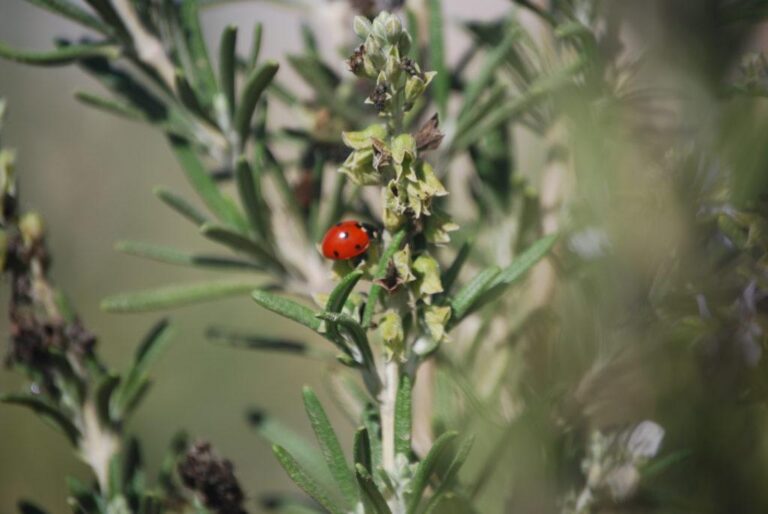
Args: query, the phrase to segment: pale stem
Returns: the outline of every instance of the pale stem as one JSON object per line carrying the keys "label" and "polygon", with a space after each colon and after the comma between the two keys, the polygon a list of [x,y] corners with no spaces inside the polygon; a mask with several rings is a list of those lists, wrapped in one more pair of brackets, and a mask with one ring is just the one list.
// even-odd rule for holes
{"label": "pale stem", "polygon": [[384,373],[383,388],[380,397],[381,406],[380,410],[382,437],[382,464],[385,471],[391,474],[395,472],[395,406],[399,383],[400,367],[397,361],[394,359],[385,364]]}
{"label": "pale stem", "polygon": [[84,403],[80,421],[82,438],[79,444],[81,457],[91,468],[96,476],[101,491],[106,494],[109,486],[109,469],[111,461],[120,448],[120,440],[116,434],[101,424],[94,405],[91,401]]}
{"label": "pale stem", "polygon": [[434,388],[436,365],[434,357],[430,357],[419,366],[416,372],[412,396],[413,400],[412,437],[412,446],[415,453],[423,459],[432,447],[434,436],[432,429],[432,418],[434,403]]}

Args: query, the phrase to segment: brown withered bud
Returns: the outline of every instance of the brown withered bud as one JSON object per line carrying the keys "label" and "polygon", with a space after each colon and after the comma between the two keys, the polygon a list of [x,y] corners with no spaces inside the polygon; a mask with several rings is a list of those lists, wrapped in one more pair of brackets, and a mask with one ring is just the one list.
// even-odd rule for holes
{"label": "brown withered bud", "polygon": [[394,262],[391,259],[388,264],[386,275],[385,274],[384,278],[375,280],[374,283],[381,286],[391,294],[399,288],[403,283],[402,279],[400,277],[397,272]]}
{"label": "brown withered bud", "polygon": [[245,514],[242,504],[244,500],[244,494],[234,474],[233,466],[231,462],[216,455],[208,442],[198,441],[191,446],[178,466],[179,475],[184,485],[198,493],[206,507],[219,514]]}
{"label": "brown withered bud", "polygon": [[382,112],[385,108],[388,100],[389,86],[385,83],[381,83],[376,86],[374,90],[370,96],[370,100],[372,101],[374,106],[378,112]]}
{"label": "brown withered bud", "polygon": [[401,60],[401,66],[402,70],[406,72],[409,76],[417,76],[423,79],[425,77],[417,65],[414,60],[408,57],[403,57]]}
{"label": "brown withered bud", "polygon": [[371,138],[374,155],[373,158],[373,167],[378,171],[380,168],[391,164],[391,155],[387,149],[385,143],[375,138]]}
{"label": "brown withered bud", "polygon": [[365,51],[365,46],[362,44],[357,47],[352,55],[346,61],[349,69],[353,74],[358,75],[363,71]]}
{"label": "brown withered bud", "polygon": [[435,113],[418,131],[415,135],[415,140],[418,152],[423,152],[437,149],[441,143],[444,136],[438,129],[439,122],[437,113]]}

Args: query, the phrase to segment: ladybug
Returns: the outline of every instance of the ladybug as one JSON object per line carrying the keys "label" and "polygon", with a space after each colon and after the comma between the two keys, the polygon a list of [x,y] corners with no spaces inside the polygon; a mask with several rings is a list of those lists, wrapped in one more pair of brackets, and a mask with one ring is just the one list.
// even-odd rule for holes
{"label": "ladybug", "polygon": [[377,237],[377,230],[372,226],[352,220],[348,220],[340,222],[333,226],[326,232],[321,244],[321,248],[323,256],[329,259],[336,260],[348,260],[359,256],[366,252],[370,245],[371,239]]}

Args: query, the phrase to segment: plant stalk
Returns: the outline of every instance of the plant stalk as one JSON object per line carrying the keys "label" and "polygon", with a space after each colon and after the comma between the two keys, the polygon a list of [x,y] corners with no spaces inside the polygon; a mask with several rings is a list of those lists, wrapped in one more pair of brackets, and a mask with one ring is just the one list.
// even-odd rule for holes
{"label": "plant stalk", "polygon": [[395,359],[385,363],[384,373],[383,388],[380,397],[380,412],[382,436],[382,465],[385,471],[391,475],[395,473],[395,407],[398,390],[400,373],[400,363]]}

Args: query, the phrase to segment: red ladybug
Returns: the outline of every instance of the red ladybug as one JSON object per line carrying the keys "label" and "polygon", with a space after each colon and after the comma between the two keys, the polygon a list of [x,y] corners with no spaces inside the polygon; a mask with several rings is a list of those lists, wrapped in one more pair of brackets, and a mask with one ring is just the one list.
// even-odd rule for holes
{"label": "red ladybug", "polygon": [[376,232],[374,228],[356,221],[349,220],[340,222],[330,228],[326,233],[321,244],[322,253],[326,258],[334,260],[345,260],[352,259],[361,255],[369,248],[372,237],[376,237]]}

